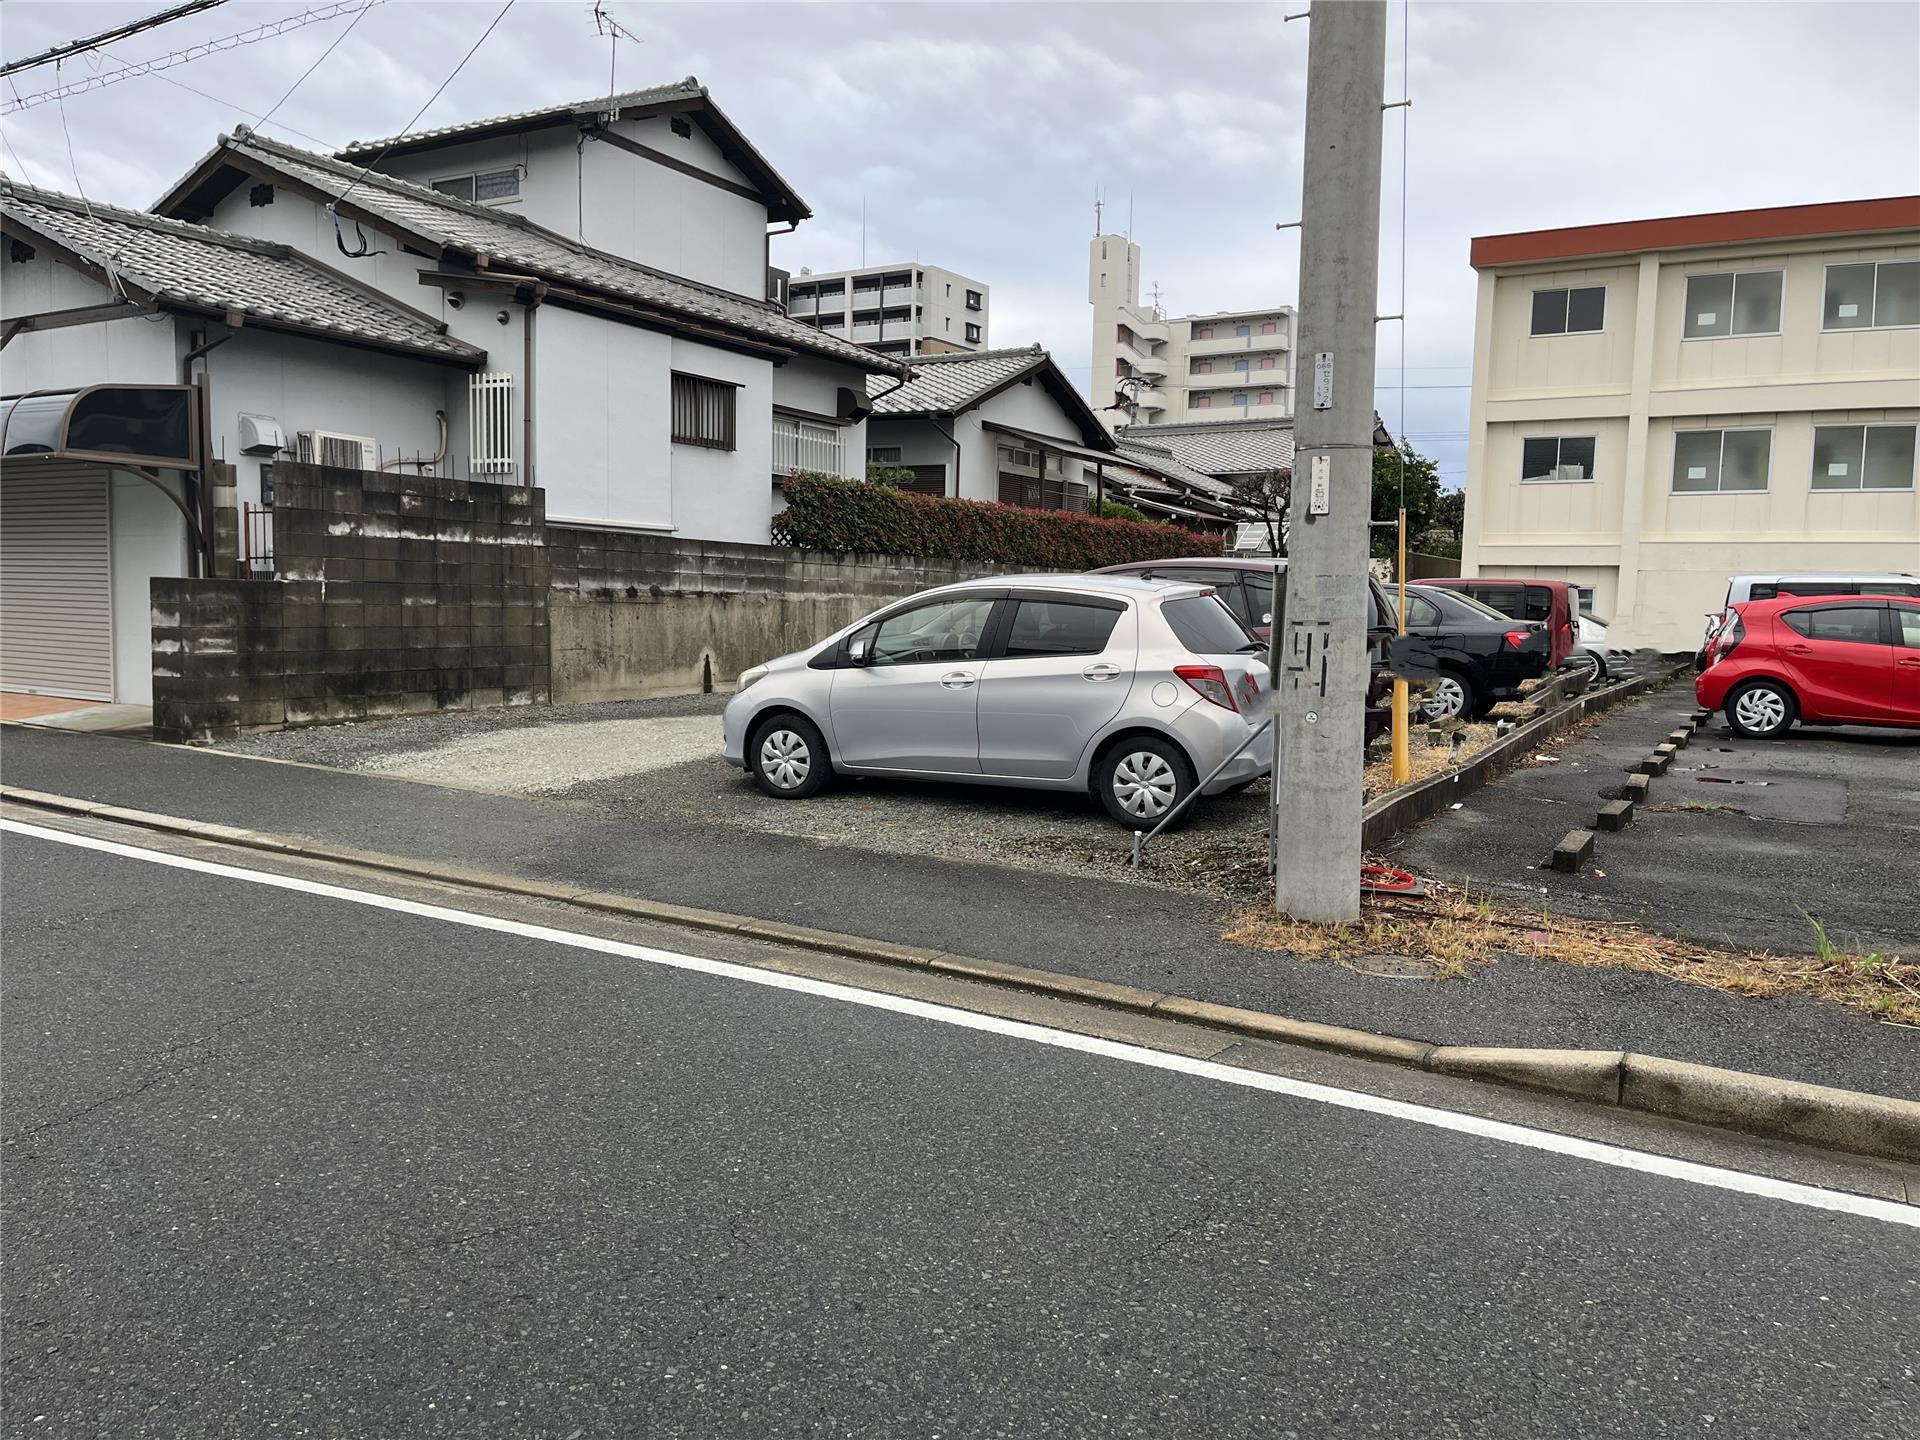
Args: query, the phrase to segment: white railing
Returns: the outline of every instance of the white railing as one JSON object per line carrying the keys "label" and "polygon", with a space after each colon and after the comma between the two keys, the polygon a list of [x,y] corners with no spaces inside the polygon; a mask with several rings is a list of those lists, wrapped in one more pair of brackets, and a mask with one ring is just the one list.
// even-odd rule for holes
{"label": "white railing", "polygon": [[789,475],[802,470],[837,476],[844,474],[843,431],[840,427],[804,421],[793,417],[774,415],[773,420],[773,469],[776,474]]}
{"label": "white railing", "polygon": [[470,434],[469,456],[470,472],[475,475],[501,475],[514,471],[513,378],[510,373],[484,373],[471,377],[469,404]]}

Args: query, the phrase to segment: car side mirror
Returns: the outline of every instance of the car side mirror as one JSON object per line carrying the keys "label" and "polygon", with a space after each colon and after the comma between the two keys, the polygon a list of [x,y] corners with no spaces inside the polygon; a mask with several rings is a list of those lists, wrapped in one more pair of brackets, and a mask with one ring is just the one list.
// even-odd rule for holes
{"label": "car side mirror", "polygon": [[849,664],[855,666],[864,666],[869,662],[868,643],[865,638],[855,638],[848,643],[847,658]]}

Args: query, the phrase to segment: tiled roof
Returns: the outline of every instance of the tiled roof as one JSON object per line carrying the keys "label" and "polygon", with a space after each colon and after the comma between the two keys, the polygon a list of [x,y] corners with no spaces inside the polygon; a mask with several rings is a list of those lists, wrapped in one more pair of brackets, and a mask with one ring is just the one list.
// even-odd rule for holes
{"label": "tiled roof", "polygon": [[1134,425],[1120,428],[1116,437],[1123,446],[1142,445],[1169,452],[1177,462],[1211,476],[1278,470],[1291,471],[1295,451],[1292,418],[1282,419],[1185,423],[1169,425]]}
{"label": "tiled roof", "polygon": [[1144,440],[1136,441],[1123,437],[1119,442],[1121,458],[1150,467],[1159,474],[1170,477],[1197,491],[1212,496],[1227,496],[1231,489],[1222,481],[1181,461],[1169,448]]}
{"label": "tiled roof", "polygon": [[471,255],[485,254],[493,265],[635,301],[756,338],[896,377],[903,372],[895,361],[793,319],[771,305],[663,273],[592,248],[518,217],[456,198],[415,183],[272,141],[240,129],[222,142],[223,148],[266,170],[335,197],[351,188],[348,205],[403,233],[421,236],[445,248]]}
{"label": "tiled roof", "polygon": [[1048,363],[1047,351],[1037,345],[966,353],[913,356],[907,362],[913,376],[905,386],[882,396],[890,381],[869,379],[869,393],[875,395],[874,415],[953,414],[965,410],[992,391]]}
{"label": "tiled roof", "polygon": [[236,310],[267,326],[278,324],[472,364],[483,362],[486,352],[446,335],[433,320],[326,269],[282,245],[30,187],[0,177],[0,211],[19,226],[69,250],[118,278],[128,287],[154,299],[222,310]]}
{"label": "tiled roof", "polygon": [[340,159],[362,159],[403,143],[409,146],[452,138],[479,131],[516,128],[545,121],[561,121],[577,116],[589,118],[598,114],[680,98],[692,99],[705,97],[707,92],[693,76],[672,83],[574,102],[563,103],[509,114],[407,133],[399,136],[353,142],[336,153]]}

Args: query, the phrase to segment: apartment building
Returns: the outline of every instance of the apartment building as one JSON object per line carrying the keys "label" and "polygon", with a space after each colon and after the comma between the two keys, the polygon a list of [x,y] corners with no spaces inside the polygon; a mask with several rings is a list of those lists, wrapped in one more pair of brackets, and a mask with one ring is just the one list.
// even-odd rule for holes
{"label": "apartment building", "polygon": [[1099,234],[1090,241],[1088,298],[1093,307],[1092,392],[1095,407],[1111,427],[1288,417],[1292,415],[1294,309],[1286,305],[1169,318],[1158,304],[1140,302],[1141,249],[1123,235]]}
{"label": "apartment building", "polygon": [[1657,219],[1474,238],[1470,252],[1478,283],[1462,573],[1563,578],[1592,589],[1594,610],[1614,623],[1609,643],[1691,651],[1733,574],[1775,571],[1920,571],[1920,500],[1915,481],[1916,424],[1920,424],[1920,195]]}
{"label": "apartment building", "polygon": [[894,356],[979,352],[988,348],[989,288],[981,282],[940,267],[900,264],[820,274],[803,268],[788,281],[787,313],[836,336]]}

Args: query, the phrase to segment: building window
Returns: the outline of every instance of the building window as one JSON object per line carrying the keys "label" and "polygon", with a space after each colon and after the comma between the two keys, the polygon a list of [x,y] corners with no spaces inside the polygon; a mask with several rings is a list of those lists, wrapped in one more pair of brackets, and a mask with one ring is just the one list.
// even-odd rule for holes
{"label": "building window", "polygon": [[1274,394],[1270,391],[1261,391],[1258,397],[1258,403],[1263,405],[1272,404],[1274,400]]}
{"label": "building window", "polygon": [[671,377],[672,442],[729,451],[735,450],[735,415],[736,387],[730,383],[674,372]]}
{"label": "building window", "polygon": [[1897,327],[1920,325],[1920,260],[1829,265],[1826,270],[1823,328],[1830,330]]}
{"label": "building window", "polygon": [[1686,281],[1684,339],[1778,334],[1780,330],[1783,271],[1765,271],[1692,275]]}
{"label": "building window", "polygon": [[1101,272],[1099,284],[1102,289],[1106,288],[1107,284],[1107,276],[1106,272]]}
{"label": "building window", "polygon": [[[774,474],[789,475],[802,471],[832,475],[844,475],[843,431],[839,426],[814,422],[776,413],[772,418],[772,449]],[[730,416],[732,391],[729,386],[728,391]]]}
{"label": "building window", "polygon": [[1243,324],[1235,326],[1234,335],[1237,337],[1246,337],[1250,335],[1251,331],[1248,325]]}
{"label": "building window", "polygon": [[889,465],[897,465],[901,462],[902,447],[869,447],[867,451],[868,462]]}
{"label": "building window", "polygon": [[1671,488],[1673,493],[1764,493],[1769,485],[1771,429],[1683,430],[1676,433]]}
{"label": "building window", "polygon": [[1915,482],[1916,426],[1912,424],[1815,426],[1811,486],[1812,490],[1913,490]]}
{"label": "building window", "polygon": [[1233,362],[1233,367],[1236,372],[1246,372],[1249,368],[1249,361],[1245,359],[1238,359]]}
{"label": "building window", "polygon": [[1595,436],[1580,437],[1529,437],[1523,439],[1522,483],[1538,483],[1589,481],[1593,479],[1596,445]]}
{"label": "building window", "polygon": [[1248,405],[1249,401],[1248,395],[1244,392],[1239,392],[1232,395],[1232,404],[1237,407],[1244,407]]}
{"label": "building window", "polygon": [[1133,332],[1124,324],[1118,324],[1116,328],[1116,341],[1121,344],[1132,345],[1134,341]]}
{"label": "building window", "polygon": [[1214,338],[1214,332],[1211,326],[1197,328],[1193,333],[1193,339],[1198,340],[1210,340]]}
{"label": "building window", "polygon": [[1264,356],[1259,358],[1258,368],[1264,369],[1271,369],[1275,368],[1275,359],[1271,356]]}
{"label": "building window", "polygon": [[968,288],[965,293],[965,307],[972,311],[980,311],[983,307],[983,298],[982,293]]}
{"label": "building window", "polygon": [[1531,334],[1535,336],[1601,332],[1604,328],[1606,286],[1534,290],[1532,297]]}
{"label": "building window", "polygon": [[1212,408],[1213,398],[1211,394],[1198,394],[1191,398],[1192,408]]}
{"label": "building window", "polygon": [[1201,374],[1212,374],[1212,361],[1201,361],[1195,363],[1194,369],[1194,373]]}
{"label": "building window", "polygon": [[982,332],[979,324],[969,323],[965,327],[965,339],[969,342],[977,343],[981,340]]}
{"label": "building window", "polygon": [[1268,321],[1261,324],[1258,331],[1262,335],[1269,335],[1277,333],[1277,326],[1276,322]]}
{"label": "building window", "polygon": [[442,178],[431,183],[434,190],[467,201],[481,203],[516,198],[520,192],[520,169],[516,166],[503,169]]}

